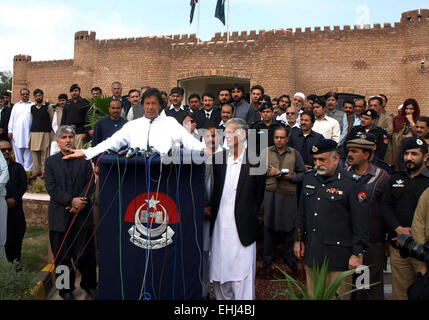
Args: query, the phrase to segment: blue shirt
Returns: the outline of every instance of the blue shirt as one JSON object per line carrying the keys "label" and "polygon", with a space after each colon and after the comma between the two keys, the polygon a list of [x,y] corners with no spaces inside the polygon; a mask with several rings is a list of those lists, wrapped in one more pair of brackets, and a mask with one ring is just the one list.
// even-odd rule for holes
{"label": "blue shirt", "polygon": [[112,120],[110,116],[107,117],[102,119],[98,121],[95,127],[92,142],[92,147],[93,147],[110,137],[115,133],[120,130],[127,121],[126,119],[121,118],[118,120]]}

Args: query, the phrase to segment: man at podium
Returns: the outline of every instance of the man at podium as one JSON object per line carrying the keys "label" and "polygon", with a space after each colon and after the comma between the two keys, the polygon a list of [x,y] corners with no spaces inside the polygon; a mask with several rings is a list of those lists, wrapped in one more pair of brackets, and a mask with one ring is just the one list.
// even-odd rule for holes
{"label": "man at podium", "polygon": [[132,148],[139,148],[141,151],[154,149],[162,155],[167,154],[174,144],[181,143],[185,149],[194,150],[203,150],[206,146],[196,139],[181,125],[173,118],[164,115],[160,115],[162,103],[162,96],[159,90],[155,88],[150,88],[145,91],[143,95],[143,104],[145,112],[144,116],[127,123],[116,133],[96,146],[85,150],[71,150],[71,154],[64,157],[64,159],[79,158],[83,158],[90,159],[107,150],[118,151],[125,146]]}

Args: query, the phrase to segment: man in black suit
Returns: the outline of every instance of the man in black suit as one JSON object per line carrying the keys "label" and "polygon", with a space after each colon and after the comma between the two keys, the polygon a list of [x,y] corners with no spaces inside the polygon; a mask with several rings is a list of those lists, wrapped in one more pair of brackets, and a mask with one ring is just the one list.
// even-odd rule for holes
{"label": "man in black suit", "polygon": [[5,106],[4,105],[4,96],[0,94],[0,140],[8,140],[9,142],[8,133],[8,125],[12,108]]}
{"label": "man in black suit", "polygon": [[[81,274],[82,278],[80,285],[93,299],[97,299],[96,265],[94,241],[92,237],[93,227],[93,213],[90,199],[94,191],[94,184],[91,178],[93,172],[91,163],[83,159],[63,160],[64,156],[70,154],[70,150],[75,147],[75,130],[69,126],[61,126],[56,133],[57,143],[61,151],[45,160],[45,185],[50,196],[49,213],[49,228],[50,242],[54,257],[58,256],[55,262],[56,267],[61,265],[69,267],[69,287],[59,288],[59,294],[65,300],[74,300],[73,289],[74,291],[75,274],[71,259]],[[78,215],[71,227],[70,226],[76,214]],[[59,254],[60,246],[64,242],[63,246]],[[71,229],[65,239],[66,232]]]}
{"label": "man in black suit", "polygon": [[[340,157],[337,152],[337,145],[335,141],[325,139],[312,147],[312,152],[316,169],[307,171],[304,178],[297,219],[297,232],[294,250],[298,259],[303,260],[306,273],[307,290],[313,297],[314,291],[313,280],[314,267],[321,267],[325,259],[328,261],[327,286],[331,283],[344,271],[354,269],[363,264],[363,256],[369,244],[369,209],[368,192],[359,180],[360,177],[345,170],[339,166]],[[350,299],[350,294],[342,295],[351,289],[351,275],[345,279],[337,291],[342,299]]]}
{"label": "man in black suit", "polygon": [[257,168],[249,163],[249,158],[247,154],[247,134],[248,126],[245,120],[235,118],[226,122],[225,137],[229,149],[215,154],[212,161],[214,182],[211,206],[211,231],[212,241],[211,245],[210,278],[214,283],[215,297],[219,300],[251,300],[255,298],[256,248],[256,242],[259,228],[258,213],[263,200],[265,185],[265,170],[258,172]]}
{"label": "man in black suit", "polygon": [[215,107],[215,97],[213,94],[209,93],[205,93],[202,95],[203,109],[196,111],[195,114],[197,126],[197,129],[202,128],[203,128],[206,123],[207,122],[211,122],[219,124],[221,120],[221,115],[219,107]]}
{"label": "man in black suit", "polygon": [[0,149],[8,165],[9,175],[9,180],[6,185],[6,200],[8,208],[7,223],[7,237],[5,249],[8,261],[12,262],[21,260],[22,243],[26,229],[25,215],[24,215],[22,198],[27,189],[28,181],[27,175],[22,165],[14,161],[11,157],[12,146],[9,140],[0,140]]}

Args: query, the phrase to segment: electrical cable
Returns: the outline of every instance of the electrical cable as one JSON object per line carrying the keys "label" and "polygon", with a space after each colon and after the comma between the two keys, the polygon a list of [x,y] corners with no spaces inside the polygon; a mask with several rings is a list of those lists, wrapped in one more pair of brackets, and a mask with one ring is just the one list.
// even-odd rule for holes
{"label": "electrical cable", "polygon": [[[56,255],[52,264],[48,271],[45,275],[41,281],[43,283],[49,273],[50,275],[52,270],[51,271],[52,266],[55,266],[55,264],[60,254],[64,244],[73,225],[81,210],[81,208],[79,208],[71,222],[69,227],[65,235]],[[87,190],[86,190],[83,198],[86,198],[88,193],[90,189],[95,175],[95,171],[93,169],[93,172],[91,176],[90,181],[88,184]],[[102,157],[104,156],[105,152],[98,158],[97,162],[97,166]]]}
{"label": "electrical cable", "polygon": [[[119,211],[119,259],[120,279],[122,299],[123,300],[125,300],[124,287],[123,277],[122,262],[122,205],[121,182],[120,167],[119,160],[119,156],[117,156],[118,180],[118,187],[119,195],[118,199]],[[125,158],[125,165],[124,176],[127,169],[127,158]]]}
{"label": "electrical cable", "polygon": [[[88,214],[82,224],[80,228],[75,237],[69,246],[68,250],[67,251],[62,258],[58,264],[58,265],[62,265],[61,264],[67,255],[73,247],[74,244],[77,239],[78,236],[84,227],[86,222],[88,219],[90,215]],[[95,234],[98,228],[98,224],[90,237],[88,240],[83,247],[75,262],[74,260],[73,262],[76,266],[78,262],[83,253],[85,252],[86,248],[91,241]],[[50,283],[49,282],[53,276],[53,274],[49,271],[50,276],[47,281],[46,283]],[[112,162],[107,175],[109,175],[111,170],[112,169],[114,164]],[[95,204],[95,200],[93,204],[89,212],[89,213],[94,210]],[[106,180],[100,189],[100,193],[102,189],[103,190],[107,180]],[[113,204],[113,200],[110,205],[108,211]],[[100,224],[103,219],[102,218],[99,222],[99,224]],[[45,286],[47,285],[43,285],[43,289]]]}
{"label": "electrical cable", "polygon": [[191,164],[190,171],[190,188],[193,207],[194,222],[195,236],[195,240],[199,253],[200,257],[199,270],[200,270],[199,274],[199,278],[201,285],[203,285],[202,278],[202,271],[201,273],[202,267],[202,252],[198,242],[198,232],[196,218],[196,213],[194,197],[193,193],[192,182],[193,167]]}

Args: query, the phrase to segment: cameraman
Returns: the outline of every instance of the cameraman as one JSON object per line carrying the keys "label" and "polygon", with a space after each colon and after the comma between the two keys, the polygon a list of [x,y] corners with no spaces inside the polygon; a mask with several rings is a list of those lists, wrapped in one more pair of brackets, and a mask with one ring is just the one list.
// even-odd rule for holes
{"label": "cameraman", "polygon": [[[422,244],[429,240],[429,187],[421,196],[417,205],[414,216],[412,224],[412,234],[415,241]],[[414,283],[408,290],[408,296],[409,300],[429,300],[429,278],[428,267],[427,263],[422,262],[419,273],[418,273]]]}

